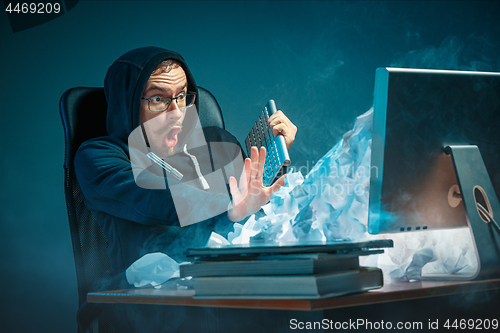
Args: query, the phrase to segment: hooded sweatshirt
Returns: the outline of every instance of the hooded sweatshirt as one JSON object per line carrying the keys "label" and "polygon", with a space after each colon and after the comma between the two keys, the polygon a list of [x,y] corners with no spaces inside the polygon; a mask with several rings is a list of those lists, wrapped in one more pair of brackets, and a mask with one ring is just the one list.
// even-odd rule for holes
{"label": "hooded sweatshirt", "polygon": [[[108,70],[105,80],[104,89],[108,105],[107,116],[107,136],[92,139],[83,143],[77,152],[74,165],[77,179],[85,198],[85,204],[92,212],[108,241],[108,252],[114,274],[118,275],[143,255],[152,252],[164,252],[179,262],[186,260],[186,248],[205,245],[212,231],[225,235],[233,229],[233,223],[226,218],[229,197],[226,183],[221,184],[221,179],[227,180],[231,174],[239,178],[244,154],[237,140],[225,130],[215,127],[201,128],[197,116],[198,98],[192,111],[187,111],[173,156],[164,159],[170,166],[182,172],[183,178],[179,180],[147,157],[149,150],[140,121],[140,107],[144,89],[153,70],[164,60],[173,59],[180,63],[186,74],[189,92],[198,93],[196,83],[182,56],[177,53],[156,47],[146,47],[133,50],[120,57]],[[191,221],[189,225],[181,226],[181,221]]]}

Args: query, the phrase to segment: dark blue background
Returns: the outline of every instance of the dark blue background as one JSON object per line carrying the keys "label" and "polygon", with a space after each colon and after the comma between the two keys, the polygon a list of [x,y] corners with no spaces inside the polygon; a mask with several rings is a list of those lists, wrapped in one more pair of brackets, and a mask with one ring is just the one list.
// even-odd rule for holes
{"label": "dark blue background", "polygon": [[69,332],[77,330],[75,316],[77,305],[76,279],[63,193],[63,173],[64,141],[58,106],[59,97],[67,88],[78,86],[101,86],[108,66],[124,52],[140,46],[155,45],[175,50],[183,54],[200,85],[212,91],[225,113],[226,127],[242,141],[263,105],[272,97],[300,129],[290,156],[294,166],[305,172],[351,127],[356,117],[372,105],[375,68],[385,66],[500,71],[500,7],[498,1],[413,1],[348,1],[195,2],[155,1],[81,1],[71,11],[47,23],[13,34],[5,12],[0,13],[0,66],[1,88],[0,175],[1,197],[0,205],[1,305],[1,327],[4,332]]}

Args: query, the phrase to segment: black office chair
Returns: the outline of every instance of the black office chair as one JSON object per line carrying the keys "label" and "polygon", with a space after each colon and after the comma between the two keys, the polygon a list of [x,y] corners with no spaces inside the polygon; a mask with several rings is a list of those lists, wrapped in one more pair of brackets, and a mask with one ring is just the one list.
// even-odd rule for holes
{"label": "black office chair", "polygon": [[[85,205],[83,195],[75,175],[73,162],[76,151],[84,141],[97,137],[107,135],[106,126],[106,118],[107,106],[103,88],[96,88],[81,87],[70,89],[63,94],[60,100],[60,111],[65,134],[64,184],[67,209],[74,256],[77,276],[79,306],[81,310],[78,315],[79,332],[91,331],[114,332],[114,319],[111,305],[102,305],[90,307],[81,307],[85,303],[88,292],[98,290],[104,286],[112,279],[113,275],[107,251],[107,241],[103,234],[102,230],[91,213]],[[202,127],[215,126],[224,129],[225,127],[221,110],[214,96],[206,89],[199,87],[199,116]]]}

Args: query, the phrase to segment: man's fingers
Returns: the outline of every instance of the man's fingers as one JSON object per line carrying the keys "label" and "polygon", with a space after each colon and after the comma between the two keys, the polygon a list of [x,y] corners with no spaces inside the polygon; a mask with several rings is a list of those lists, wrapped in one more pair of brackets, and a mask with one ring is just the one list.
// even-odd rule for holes
{"label": "man's fingers", "polygon": [[234,197],[236,195],[240,193],[240,190],[239,192],[237,181],[235,177],[231,176],[229,180],[230,191],[232,196]]}
{"label": "man's fingers", "polygon": [[[262,180],[264,167],[265,166],[266,150],[266,149],[263,145],[260,149],[259,160],[259,166],[258,164],[259,170],[259,178],[256,179],[260,180],[258,179]],[[261,183],[262,185],[262,182]]]}
{"label": "man's fingers", "polygon": [[284,136],[287,147],[289,150],[295,138],[296,132],[297,132],[297,128],[283,112],[278,111],[271,116],[268,121],[270,127],[273,133],[273,137],[277,137],[280,133]]}
{"label": "man's fingers", "polygon": [[293,124],[290,120],[283,112],[279,111],[278,111],[269,118],[268,121],[270,127],[273,128],[273,127],[278,125],[279,124],[283,124],[287,126],[289,126],[293,125]]}
{"label": "man's fingers", "polygon": [[269,117],[268,122],[270,125],[274,122],[279,122],[286,119],[287,121],[288,119],[281,110],[279,110],[273,114]]}
{"label": "man's fingers", "polygon": [[283,186],[284,186],[285,182],[285,176],[287,175],[282,175],[271,187],[271,195],[275,193],[277,191]]}
{"label": "man's fingers", "polygon": [[244,162],[244,169],[243,169],[241,174],[240,177],[239,187],[240,191],[243,191],[246,187],[247,189],[249,178],[250,180],[251,164],[251,160],[250,158],[246,158]]}
{"label": "man's fingers", "polygon": [[251,150],[251,168],[250,177],[249,181],[251,181],[257,177],[259,165],[259,153],[257,147],[253,146]]}
{"label": "man's fingers", "polygon": [[282,133],[285,137],[286,135],[287,126],[285,124],[281,123],[272,128],[273,134],[276,138],[277,135],[281,133],[281,135]]}

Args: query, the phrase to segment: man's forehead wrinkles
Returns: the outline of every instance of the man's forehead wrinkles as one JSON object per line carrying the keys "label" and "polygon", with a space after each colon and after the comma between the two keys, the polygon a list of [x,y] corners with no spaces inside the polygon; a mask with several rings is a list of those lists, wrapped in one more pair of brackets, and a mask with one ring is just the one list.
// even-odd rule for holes
{"label": "man's forehead wrinkles", "polygon": [[149,80],[152,84],[156,83],[165,84],[173,86],[176,86],[182,84],[183,86],[188,83],[187,82],[186,77],[185,75],[180,75],[173,77],[166,77],[162,75],[157,75],[159,76],[150,76]]}
{"label": "man's forehead wrinkles", "polygon": [[186,76],[180,76],[172,78],[172,77],[155,76],[151,76],[149,79],[149,81],[154,82],[158,82],[170,84],[175,84],[182,83],[186,81]]}
{"label": "man's forehead wrinkles", "polygon": [[178,73],[181,75],[174,75],[176,76],[168,75],[152,75],[148,81],[146,91],[157,90],[163,91],[180,90],[184,90],[187,86],[187,79],[184,73]]}

